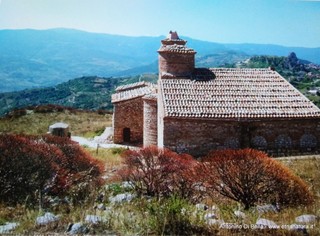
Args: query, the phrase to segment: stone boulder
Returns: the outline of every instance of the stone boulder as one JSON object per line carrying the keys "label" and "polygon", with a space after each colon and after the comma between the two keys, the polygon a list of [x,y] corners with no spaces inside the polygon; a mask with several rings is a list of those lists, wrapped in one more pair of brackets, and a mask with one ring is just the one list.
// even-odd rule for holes
{"label": "stone boulder", "polygon": [[83,223],[79,222],[78,223],[72,224],[71,224],[68,226],[67,233],[74,235],[74,234],[79,235],[86,234],[90,231],[89,230]]}
{"label": "stone boulder", "polygon": [[196,209],[196,210],[201,211],[205,211],[209,209],[209,208],[206,204],[200,203],[199,203],[195,205]]}
{"label": "stone boulder", "polygon": [[65,123],[59,122],[54,124],[53,124],[49,126],[49,130],[48,133],[55,136],[65,137],[69,137],[72,135],[69,132],[69,125]]}
{"label": "stone boulder", "polygon": [[11,231],[12,231],[18,227],[19,225],[19,223],[10,222],[6,222],[4,225],[0,225],[0,234],[7,234]]}
{"label": "stone boulder", "polygon": [[85,218],[85,222],[91,224],[97,224],[101,222],[102,222],[102,218],[100,216],[94,215],[87,215]]}
{"label": "stone boulder", "polygon": [[46,213],[42,216],[37,217],[36,220],[36,224],[39,225],[46,225],[48,224],[59,220],[59,216],[57,216],[49,212]]}
{"label": "stone boulder", "polygon": [[129,202],[135,198],[136,196],[135,194],[127,193],[122,193],[124,194],[119,194],[113,197],[109,197],[109,202],[112,204],[119,204],[125,202]]}
{"label": "stone boulder", "polygon": [[305,214],[307,215],[301,215],[295,218],[295,221],[298,223],[312,223],[316,222],[317,218],[317,216],[315,215],[309,214]]}

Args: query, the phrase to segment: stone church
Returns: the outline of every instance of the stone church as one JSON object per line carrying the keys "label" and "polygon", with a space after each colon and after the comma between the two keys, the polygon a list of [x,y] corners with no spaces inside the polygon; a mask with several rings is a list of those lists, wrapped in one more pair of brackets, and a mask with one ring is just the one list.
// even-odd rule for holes
{"label": "stone church", "polygon": [[235,149],[248,147],[264,151],[274,156],[310,153],[317,153],[320,149],[320,109],[317,107],[275,71],[271,69],[208,68],[195,68],[195,57],[196,51],[186,46],[186,41],[179,38],[176,32],[170,32],[167,38],[161,41],[161,45],[159,51],[159,77],[157,85],[145,82],[140,82],[118,87],[112,97],[114,108],[113,126],[115,143],[131,143],[145,146],[152,145],[168,148],[179,153],[188,153],[197,157],[216,149]]}

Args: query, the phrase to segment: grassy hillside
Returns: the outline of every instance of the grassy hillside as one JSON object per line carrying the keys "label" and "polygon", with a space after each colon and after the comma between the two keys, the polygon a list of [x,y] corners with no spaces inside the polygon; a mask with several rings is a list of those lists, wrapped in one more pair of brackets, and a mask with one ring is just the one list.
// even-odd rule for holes
{"label": "grassy hillside", "polygon": [[68,124],[72,135],[89,137],[93,137],[100,134],[107,126],[111,126],[112,120],[112,115],[110,114],[87,111],[84,111],[54,106],[39,106],[37,107],[30,107],[26,109],[23,109],[24,113],[19,112],[13,113],[11,117],[0,118],[0,133],[32,134],[33,135],[47,133],[49,126],[57,122],[63,122]]}

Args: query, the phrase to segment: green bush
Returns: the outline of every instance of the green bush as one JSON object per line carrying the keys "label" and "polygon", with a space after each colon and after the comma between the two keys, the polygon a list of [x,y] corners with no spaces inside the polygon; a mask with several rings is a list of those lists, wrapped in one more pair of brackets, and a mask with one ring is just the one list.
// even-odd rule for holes
{"label": "green bush", "polygon": [[208,226],[203,223],[205,222],[199,222],[198,219],[192,217],[194,214],[194,207],[188,203],[185,199],[182,199],[174,195],[173,195],[168,198],[159,201],[153,200],[148,202],[146,207],[148,214],[147,221],[151,231],[153,233],[156,235],[213,235]]}
{"label": "green bush", "polygon": [[120,147],[113,147],[115,148],[111,148],[112,152],[113,155],[120,154],[121,154],[128,149]]}

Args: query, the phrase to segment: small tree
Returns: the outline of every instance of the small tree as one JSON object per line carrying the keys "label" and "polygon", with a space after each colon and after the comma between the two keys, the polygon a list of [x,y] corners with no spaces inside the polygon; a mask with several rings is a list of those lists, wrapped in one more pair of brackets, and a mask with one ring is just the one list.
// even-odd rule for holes
{"label": "small tree", "polygon": [[196,191],[197,191],[194,185],[194,180],[193,176],[194,172],[195,161],[190,155],[180,155],[167,149],[160,149],[154,146],[150,146],[145,148],[137,150],[129,150],[123,153],[122,157],[124,160],[125,167],[120,170],[119,173],[123,180],[128,180],[132,182],[135,188],[138,193],[156,197],[167,196],[174,194],[184,198],[188,198],[190,199],[195,196]]}
{"label": "small tree", "polygon": [[206,185],[207,189],[211,190],[211,192],[217,192],[226,197],[244,204],[246,210],[258,203],[278,203],[284,205],[293,205],[308,204],[312,202],[313,198],[306,185],[300,178],[296,176],[287,168],[275,160],[268,157],[265,153],[251,149],[245,149],[241,150],[224,150],[211,152],[204,160],[198,169],[199,176]]}

